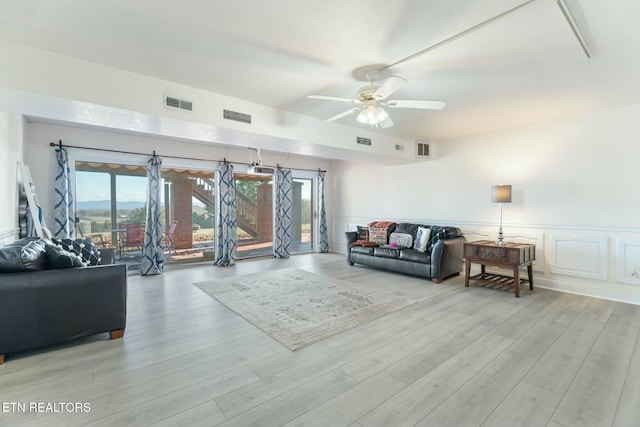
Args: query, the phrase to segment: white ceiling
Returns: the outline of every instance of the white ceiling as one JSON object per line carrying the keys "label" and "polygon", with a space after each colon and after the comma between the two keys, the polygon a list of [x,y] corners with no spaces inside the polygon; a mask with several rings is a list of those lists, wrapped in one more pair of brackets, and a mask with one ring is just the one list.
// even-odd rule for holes
{"label": "white ceiling", "polygon": [[[170,1],[166,0],[0,0],[0,38],[309,116],[327,118],[350,108],[349,104],[308,99],[307,94],[352,97],[363,83],[353,77],[352,70],[370,64],[391,64],[517,6],[526,0],[209,0]],[[380,132],[411,139],[446,139],[597,110],[640,101],[640,0],[565,0],[594,57],[587,58],[554,0],[535,0],[512,12],[425,54],[393,67],[393,74],[407,78],[410,82],[391,97],[395,99],[426,99],[447,101],[447,106],[441,111],[395,109],[389,111],[396,126]],[[338,122],[359,127],[353,114]]]}

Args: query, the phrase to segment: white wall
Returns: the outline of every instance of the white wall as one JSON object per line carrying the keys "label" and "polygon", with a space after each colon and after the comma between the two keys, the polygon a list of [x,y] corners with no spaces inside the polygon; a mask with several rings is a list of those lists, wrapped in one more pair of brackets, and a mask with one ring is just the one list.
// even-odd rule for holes
{"label": "white wall", "polygon": [[18,199],[17,190],[17,161],[22,160],[23,154],[23,120],[21,116],[16,114],[0,111],[0,169],[3,177],[0,181],[0,202],[2,202],[2,207],[0,210],[0,246],[14,240],[18,237],[18,228],[17,203]]}
{"label": "white wall", "polygon": [[[0,39],[0,56],[3,60],[3,67],[0,73],[0,109],[52,120],[79,123],[87,125],[126,129],[151,134],[156,133],[174,137],[240,146],[255,146],[259,143],[270,151],[291,152],[331,158],[366,158],[370,161],[391,164],[405,163],[410,156],[408,152],[395,150],[395,144],[406,145],[411,141],[378,133],[368,128],[347,126],[337,123],[327,124],[321,120],[170,82],[6,41]],[[164,107],[163,101],[165,94],[194,102],[192,112]],[[250,124],[222,119],[224,108],[253,116]],[[372,138],[372,146],[357,144],[356,136]]]}
{"label": "white wall", "polygon": [[491,203],[490,192],[492,184],[513,184],[513,203],[504,205],[504,229],[506,238],[535,243],[537,247],[536,280],[539,285],[563,290],[640,303],[640,120],[640,103],[572,119],[556,121],[451,141],[437,143],[438,153],[435,160],[400,166],[382,166],[336,161],[330,177],[332,248],[344,250],[343,232],[374,220],[412,221],[461,227],[470,241],[497,237],[499,206]]}

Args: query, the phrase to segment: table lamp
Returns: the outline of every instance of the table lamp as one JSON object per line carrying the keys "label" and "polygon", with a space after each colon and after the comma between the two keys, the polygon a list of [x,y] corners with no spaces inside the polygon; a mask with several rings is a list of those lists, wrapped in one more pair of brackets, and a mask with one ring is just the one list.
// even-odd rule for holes
{"label": "table lamp", "polygon": [[492,203],[500,203],[500,226],[498,235],[498,239],[496,242],[497,245],[504,245],[507,243],[503,241],[502,218],[502,207],[503,203],[511,203],[512,195],[512,185],[493,185],[492,188]]}

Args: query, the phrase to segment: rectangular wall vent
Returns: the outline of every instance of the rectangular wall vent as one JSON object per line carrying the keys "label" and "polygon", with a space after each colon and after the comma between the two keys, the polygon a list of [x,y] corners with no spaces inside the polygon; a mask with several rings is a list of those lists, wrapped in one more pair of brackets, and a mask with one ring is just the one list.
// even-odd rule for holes
{"label": "rectangular wall vent", "polygon": [[359,137],[358,135],[357,139],[357,143],[359,144],[366,145],[370,145],[372,144],[372,140],[369,138]]}
{"label": "rectangular wall vent", "polygon": [[430,144],[429,142],[421,141],[417,141],[416,144],[416,157],[421,158],[431,158],[431,149]]}
{"label": "rectangular wall vent", "polygon": [[174,97],[166,96],[165,97],[165,106],[173,108],[184,109],[182,110],[192,111],[193,109],[193,105],[191,101],[182,100]]}
{"label": "rectangular wall vent", "polygon": [[251,124],[251,115],[233,111],[224,109],[226,110],[223,110],[223,118],[226,119],[240,122],[244,123]]}
{"label": "rectangular wall vent", "polygon": [[396,144],[395,146],[395,150],[398,151],[404,151],[404,146],[399,144]]}

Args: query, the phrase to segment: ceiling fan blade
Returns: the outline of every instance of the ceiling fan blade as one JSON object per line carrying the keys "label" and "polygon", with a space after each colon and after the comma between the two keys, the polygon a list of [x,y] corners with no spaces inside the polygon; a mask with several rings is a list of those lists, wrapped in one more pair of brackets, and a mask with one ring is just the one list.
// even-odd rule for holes
{"label": "ceiling fan blade", "polygon": [[388,115],[387,118],[378,124],[382,128],[388,128],[393,126],[394,124],[394,123]]}
{"label": "ceiling fan blade", "polygon": [[443,109],[447,102],[441,101],[413,100],[412,100],[391,100],[393,101],[388,101],[385,105],[392,108],[403,108],[426,109],[438,110]]}
{"label": "ceiling fan blade", "polygon": [[331,122],[335,121],[352,114],[355,112],[360,110],[360,108],[355,108],[348,110],[332,117],[323,121],[327,122]]}
{"label": "ceiling fan blade", "polygon": [[399,89],[407,83],[407,80],[401,77],[395,76],[391,76],[377,89],[374,95],[376,98],[385,99],[393,93]]}
{"label": "ceiling fan blade", "polygon": [[354,99],[335,97],[316,95],[310,95],[306,98],[334,101],[345,102],[352,103],[361,104],[361,101]]}

